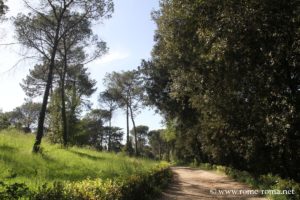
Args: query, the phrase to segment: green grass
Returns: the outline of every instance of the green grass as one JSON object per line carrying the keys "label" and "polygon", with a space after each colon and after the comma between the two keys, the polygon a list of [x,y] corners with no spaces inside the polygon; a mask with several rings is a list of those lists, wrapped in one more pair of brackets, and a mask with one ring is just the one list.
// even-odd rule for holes
{"label": "green grass", "polygon": [[157,162],[145,159],[137,159],[128,157],[122,154],[118,154],[99,152],[89,149],[74,147],[66,149],[63,148],[59,145],[53,145],[44,140],[42,143],[42,154],[34,154],[31,152],[34,139],[34,134],[26,135],[15,130],[0,131],[0,181],[4,181],[6,183],[24,183],[32,190],[34,190],[45,183],[51,183],[59,181],[79,181],[87,179],[94,179],[98,178],[105,179],[113,179],[119,177],[124,177],[149,171],[158,164]]}

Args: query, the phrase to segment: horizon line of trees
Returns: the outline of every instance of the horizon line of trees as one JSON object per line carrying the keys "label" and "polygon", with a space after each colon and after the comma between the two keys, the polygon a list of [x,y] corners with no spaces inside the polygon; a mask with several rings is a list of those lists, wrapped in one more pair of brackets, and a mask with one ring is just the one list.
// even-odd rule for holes
{"label": "horizon line of trees", "polygon": [[[68,145],[71,146],[91,147],[98,151],[119,152],[124,152],[129,155],[135,155],[134,146],[138,147],[139,157],[143,157],[160,160],[172,160],[171,144],[173,143],[168,138],[168,134],[167,129],[153,130],[149,130],[149,127],[145,125],[139,125],[134,129],[133,127],[130,131],[129,139],[131,144],[132,152],[128,152],[128,143],[122,139],[126,134],[120,127],[112,126],[112,116],[108,109],[99,109],[91,109],[83,116],[77,119],[76,127],[74,129],[76,134],[72,134]],[[6,112],[0,111],[0,130],[15,129],[19,130],[25,134],[35,134],[37,126],[38,114],[42,104],[27,100],[25,103],[11,111]],[[47,117],[45,129],[46,136],[51,143],[63,144],[62,132],[53,132],[58,131],[51,126],[51,109],[48,114],[50,117]],[[138,138],[135,140],[135,135]]]}

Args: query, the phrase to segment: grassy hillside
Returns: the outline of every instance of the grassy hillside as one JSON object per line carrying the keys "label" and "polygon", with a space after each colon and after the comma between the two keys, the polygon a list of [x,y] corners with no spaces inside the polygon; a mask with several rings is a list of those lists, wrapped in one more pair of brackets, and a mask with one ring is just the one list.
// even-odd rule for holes
{"label": "grassy hillside", "polygon": [[52,145],[44,140],[42,147],[42,154],[38,155],[32,154],[31,150],[34,140],[34,135],[25,135],[14,130],[8,131],[0,131],[0,180],[9,183],[24,183],[32,189],[35,189],[45,183],[51,183],[55,181],[80,181],[88,178],[93,179],[98,178],[105,179],[119,177],[124,177],[145,172],[153,168],[158,162],[147,160],[130,158],[126,156],[109,153],[103,153],[88,149],[73,147],[65,150],[58,145]]}

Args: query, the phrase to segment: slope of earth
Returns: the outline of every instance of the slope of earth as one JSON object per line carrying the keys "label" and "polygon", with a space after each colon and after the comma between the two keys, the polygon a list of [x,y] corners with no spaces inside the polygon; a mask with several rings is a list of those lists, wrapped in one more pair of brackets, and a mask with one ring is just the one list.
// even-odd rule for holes
{"label": "slope of earth", "polygon": [[59,145],[50,144],[45,138],[42,143],[42,154],[34,154],[31,152],[33,143],[35,138],[33,134],[24,134],[14,130],[5,130],[0,132],[0,181],[7,183],[24,183],[31,189],[35,189],[41,186],[45,183],[50,183],[58,181],[79,181],[87,179],[93,179],[97,178],[106,179],[113,179],[117,177],[124,177],[149,171],[159,162],[143,159],[137,159],[128,157],[123,154],[108,153],[96,151],[91,149],[75,147],[63,148]]}

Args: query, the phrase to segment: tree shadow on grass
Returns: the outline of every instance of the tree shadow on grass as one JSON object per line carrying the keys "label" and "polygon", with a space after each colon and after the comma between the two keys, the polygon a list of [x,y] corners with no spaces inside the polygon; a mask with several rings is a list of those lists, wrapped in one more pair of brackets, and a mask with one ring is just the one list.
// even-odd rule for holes
{"label": "tree shadow on grass", "polygon": [[47,162],[52,162],[50,163],[57,162],[57,160],[53,158],[52,158],[46,154],[44,153],[40,153],[41,158],[45,160]]}
{"label": "tree shadow on grass", "polygon": [[19,150],[17,148],[6,145],[0,145],[0,151],[3,152],[15,152]]}
{"label": "tree shadow on grass", "polygon": [[86,153],[79,152],[71,149],[68,149],[68,151],[79,156],[80,157],[86,158],[92,160],[96,161],[100,161],[101,159],[101,161],[105,160],[105,158],[96,156],[90,155]]}

